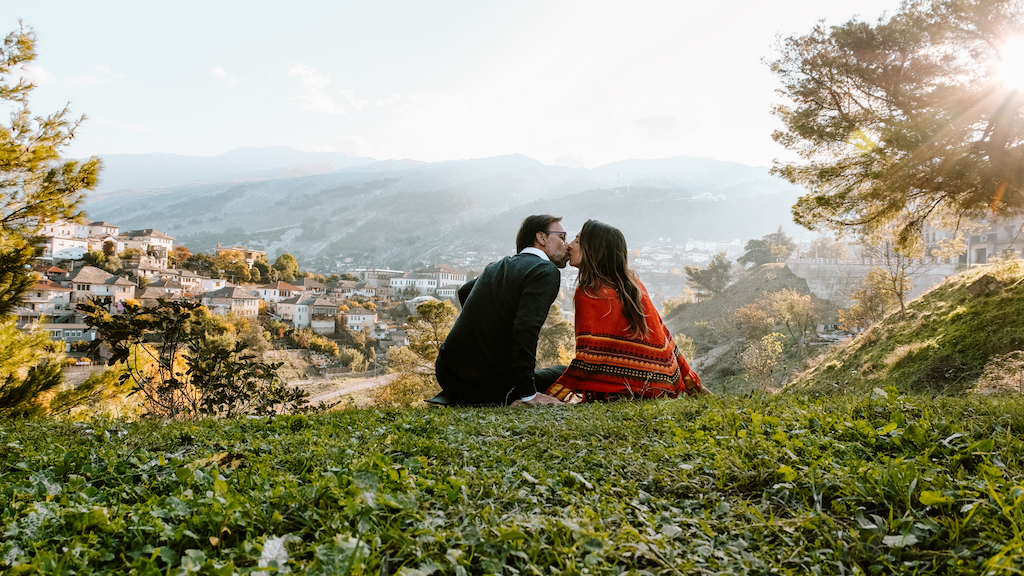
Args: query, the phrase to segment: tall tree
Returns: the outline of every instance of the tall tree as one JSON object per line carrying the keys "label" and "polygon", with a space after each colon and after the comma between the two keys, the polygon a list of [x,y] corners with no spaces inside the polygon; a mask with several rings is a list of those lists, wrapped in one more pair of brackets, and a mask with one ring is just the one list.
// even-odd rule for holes
{"label": "tall tree", "polygon": [[61,152],[73,140],[76,129],[85,117],[73,120],[67,107],[47,116],[33,116],[29,109],[28,97],[35,85],[17,77],[20,70],[35,59],[35,35],[30,28],[23,27],[6,35],[0,46],[0,102],[5,110],[12,110],[9,124],[0,125],[0,349],[0,417],[41,413],[40,394],[61,384],[60,353],[53,352],[47,336],[41,333],[20,334],[9,315],[22,301],[22,297],[35,281],[30,265],[37,241],[35,237],[43,223],[61,219],[75,220],[81,216],[79,205],[85,191],[94,188],[100,168],[100,160],[93,158],[83,163],[62,159]]}
{"label": "tall tree", "polygon": [[750,240],[745,246],[745,253],[737,259],[737,262],[744,266],[752,265],[756,267],[768,263],[785,261],[796,249],[796,245],[792,238],[788,236],[780,225],[777,231],[764,236],[760,239]]}
{"label": "tall tree", "polygon": [[685,272],[688,279],[688,283],[694,285],[696,294],[700,298],[707,298],[719,293],[727,286],[731,277],[731,270],[732,264],[727,258],[724,251],[715,255],[705,268],[693,266],[685,266]]}
{"label": "tall tree", "polygon": [[1007,74],[1014,40],[1024,31],[1024,17],[1018,0],[906,0],[895,13],[872,24],[855,19],[838,26],[816,25],[808,35],[789,37],[779,43],[779,58],[770,63],[790,103],[777,106],[774,111],[786,126],[773,137],[804,160],[797,162],[776,162],[773,172],[810,191],[792,207],[795,221],[808,228],[854,229],[866,235],[891,223],[899,223],[898,245],[909,246],[919,242],[919,232],[926,221],[949,228],[964,220],[1024,213],[1024,91]]}
{"label": "tall tree", "polygon": [[436,380],[434,364],[440,349],[455,322],[458,313],[451,301],[426,300],[416,307],[417,316],[409,316],[407,331],[409,346],[389,348],[387,355],[389,366],[388,371],[395,375],[385,384],[375,389],[373,393],[373,401],[379,405],[408,405],[423,401],[440,390]]}
{"label": "tall tree", "polygon": [[214,258],[213,263],[216,268],[223,276],[236,283],[249,281],[250,277],[249,268],[241,251],[231,249],[223,250]]}
{"label": "tall tree", "polygon": [[811,295],[803,295],[793,290],[785,289],[769,294],[765,298],[765,307],[771,310],[773,316],[784,325],[796,344],[799,356],[803,356],[806,338],[806,334],[814,329],[819,315],[819,311]]}
{"label": "tall tree", "polygon": [[276,259],[272,267],[279,271],[281,279],[287,282],[295,279],[299,272],[298,262],[294,256],[285,252]]}
{"label": "tall tree", "polygon": [[0,47],[0,103],[12,111],[9,124],[0,125],[0,315],[6,315],[19,304],[24,293],[34,281],[28,270],[28,265],[34,255],[35,235],[43,223],[60,219],[74,220],[81,216],[79,205],[86,191],[95,187],[101,163],[96,157],[84,162],[63,159],[60,154],[74,138],[76,129],[85,118],[71,119],[68,107],[47,116],[33,116],[29,109],[28,98],[35,86],[19,77],[17,73],[36,58],[35,46],[36,38],[31,28],[23,27],[6,35]]}

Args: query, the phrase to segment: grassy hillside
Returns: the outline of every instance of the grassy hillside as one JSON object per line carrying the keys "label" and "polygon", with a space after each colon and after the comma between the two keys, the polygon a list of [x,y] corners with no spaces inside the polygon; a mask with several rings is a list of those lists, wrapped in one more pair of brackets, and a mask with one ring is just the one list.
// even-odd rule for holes
{"label": "grassy hillside", "polygon": [[1024,501],[1022,497],[1024,399],[898,397],[891,391],[865,396],[705,398],[531,410],[505,409],[348,410],[324,415],[188,423],[96,421],[76,424],[54,421],[0,422],[0,570],[8,574],[244,574],[262,569],[299,574],[769,574],[992,574],[1024,563]]}
{"label": "grassy hillside", "polygon": [[[787,289],[806,295],[811,293],[805,280],[797,276],[783,263],[760,265],[746,272],[718,295],[707,300],[677,308],[665,317],[666,324],[673,333],[682,333],[694,338],[700,335],[694,326],[699,322],[705,322],[713,326],[717,325],[720,339],[732,336],[725,325],[731,322],[734,312],[739,308],[756,302],[764,295]],[[827,316],[834,317],[832,307],[814,296],[819,306],[824,310]],[[714,346],[716,342],[698,342],[698,350],[709,349]]]}
{"label": "grassy hillside", "polygon": [[[762,265],[745,272],[720,294],[707,300],[678,307],[665,317],[666,324],[673,334],[684,334],[694,340],[696,353],[692,360],[703,381],[714,391],[735,393],[749,390],[752,385],[743,378],[739,362],[739,356],[747,343],[733,326],[733,316],[737,309],[757,302],[766,295],[784,290],[791,290],[803,295],[811,294],[806,281],[795,275],[784,263]],[[833,321],[836,315],[834,307],[829,303],[811,295],[820,312],[822,322]],[[804,361],[796,355],[795,345],[790,345],[780,373],[787,373]],[[785,332],[781,326],[775,330]]]}
{"label": "grassy hillside", "polygon": [[[821,357],[815,366],[791,380],[790,389],[815,390],[863,390],[891,384],[902,390],[916,390],[934,393],[957,393],[978,385],[990,387],[1008,379],[1018,381],[1022,378],[1020,352],[1024,347],[1024,261],[1016,260],[973,269],[950,278],[909,304],[905,314],[894,313],[856,338],[837,347]],[[976,295],[970,293],[968,286],[985,275],[993,276],[1002,284],[1001,288]]]}

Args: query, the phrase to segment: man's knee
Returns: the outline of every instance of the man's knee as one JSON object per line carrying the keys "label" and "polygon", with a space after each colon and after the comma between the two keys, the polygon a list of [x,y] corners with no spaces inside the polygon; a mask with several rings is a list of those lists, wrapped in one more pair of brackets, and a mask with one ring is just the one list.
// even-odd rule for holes
{"label": "man's knee", "polygon": [[548,388],[563,374],[567,367],[563,365],[558,365],[541,369],[535,371],[535,384],[538,391],[543,392]]}

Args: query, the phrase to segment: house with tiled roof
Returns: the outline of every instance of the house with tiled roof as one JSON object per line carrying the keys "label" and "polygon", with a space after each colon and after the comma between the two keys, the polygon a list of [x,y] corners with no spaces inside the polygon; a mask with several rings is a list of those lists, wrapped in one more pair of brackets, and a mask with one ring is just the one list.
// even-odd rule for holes
{"label": "house with tiled roof", "polygon": [[245,288],[234,286],[229,286],[221,289],[208,292],[197,298],[214,314],[221,315],[232,314],[246,316],[259,316],[259,298]]}
{"label": "house with tiled roof", "polygon": [[123,232],[118,236],[118,241],[127,249],[137,250],[142,254],[155,259],[155,265],[166,268],[168,264],[167,260],[173,246],[173,237],[153,229],[142,229]]}
{"label": "house with tiled roof", "polygon": [[152,288],[161,290],[176,296],[181,296],[184,290],[182,284],[176,280],[171,279],[169,280],[160,280],[152,282],[146,288]]}
{"label": "house with tiled roof", "polygon": [[302,292],[301,288],[282,281],[279,281],[259,286],[255,289],[256,295],[270,304],[274,304],[292,297]]}
{"label": "house with tiled roof", "polygon": [[144,288],[137,288],[134,297],[144,308],[151,308],[157,306],[160,300],[168,301],[181,300],[180,292],[174,293],[167,290],[150,285]]}
{"label": "house with tiled roof", "polygon": [[71,290],[71,305],[86,302],[94,299],[107,306],[109,311],[113,312],[121,310],[123,301],[134,296],[135,284],[122,277],[91,266],[85,266],[71,273],[67,282]]}
{"label": "house with tiled roof", "polygon": [[415,271],[415,274],[428,278],[434,278],[437,282],[437,288],[442,288],[448,286],[460,286],[466,283],[467,278],[466,274],[447,265],[442,264],[433,266]]}
{"label": "house with tiled roof", "polygon": [[276,307],[276,311],[283,321],[290,322],[294,328],[303,328],[309,326],[311,318],[310,306],[317,299],[313,296],[303,295],[300,294],[277,302]]}
{"label": "house with tiled roof", "polygon": [[319,334],[328,334],[336,332],[340,302],[331,297],[323,295],[315,295],[312,302],[309,304],[310,320],[310,326],[313,331]]}
{"label": "house with tiled roof", "polygon": [[310,278],[306,277],[301,277],[290,283],[305,292],[310,292],[320,294],[324,294],[328,291],[326,285]]}
{"label": "house with tiled roof", "polygon": [[12,310],[12,314],[16,315],[18,326],[38,321],[41,316],[58,317],[68,314],[70,309],[71,295],[71,289],[45,278],[38,278],[35,282],[22,296],[22,304]]}
{"label": "house with tiled roof", "polygon": [[344,313],[345,317],[345,327],[355,332],[360,332],[365,326],[372,330],[377,321],[377,315],[375,311],[361,308],[355,308]]}

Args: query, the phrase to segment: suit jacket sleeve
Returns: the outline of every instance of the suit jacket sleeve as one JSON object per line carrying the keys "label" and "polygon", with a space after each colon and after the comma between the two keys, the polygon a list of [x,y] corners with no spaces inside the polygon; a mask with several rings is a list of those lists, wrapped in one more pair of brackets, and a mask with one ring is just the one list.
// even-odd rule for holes
{"label": "suit jacket sleeve", "polygon": [[526,280],[520,299],[513,326],[512,376],[514,386],[510,398],[522,398],[538,392],[535,383],[536,353],[540,330],[547,316],[551,305],[557,296],[560,282],[560,274],[554,265],[536,267]]}
{"label": "suit jacket sleeve", "polygon": [[464,306],[467,299],[474,285],[475,285],[476,279],[473,279],[468,282],[459,288],[458,292],[458,296],[459,300],[461,306]]}

